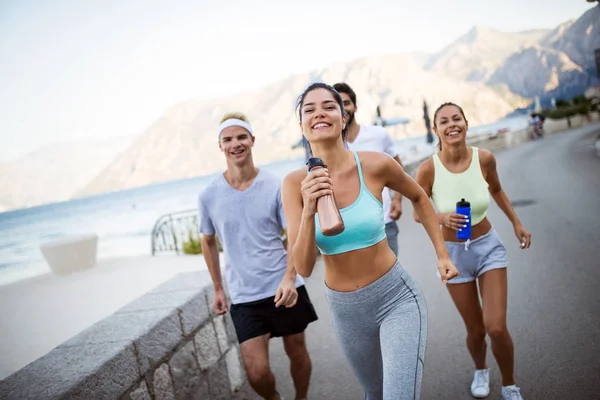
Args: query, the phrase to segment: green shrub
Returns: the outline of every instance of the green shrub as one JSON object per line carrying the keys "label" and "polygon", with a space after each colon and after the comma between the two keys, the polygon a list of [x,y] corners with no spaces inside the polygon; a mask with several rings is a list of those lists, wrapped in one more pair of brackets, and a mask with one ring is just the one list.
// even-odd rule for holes
{"label": "green shrub", "polygon": [[588,104],[591,102],[583,95],[579,95],[575,97],[572,100],[573,105],[577,105],[575,106],[581,105]]}
{"label": "green shrub", "polygon": [[562,107],[564,108],[558,108],[554,110],[545,110],[541,113],[547,118],[552,119],[560,119],[565,118],[571,114],[570,112],[570,108]]}
{"label": "green shrub", "polygon": [[193,237],[193,236],[190,231],[188,238],[188,239],[183,242],[182,245],[183,250],[184,254],[202,254],[202,249],[201,242],[199,237]]}
{"label": "green shrub", "polygon": [[[182,243],[182,249],[185,254],[194,254],[192,255],[202,254],[202,250],[201,239],[199,235],[190,230],[188,234],[188,239]],[[221,243],[217,235],[216,238],[219,252],[222,252],[223,250]]]}
{"label": "green shrub", "polygon": [[287,238],[286,230],[284,229],[281,230],[281,235],[284,247],[287,250],[288,241]]}
{"label": "green shrub", "polygon": [[580,103],[580,104],[568,106],[569,107],[561,107],[554,110],[545,110],[541,113],[546,117],[552,119],[556,119],[569,118],[578,115],[587,115],[590,110],[590,106],[589,103]]}
{"label": "green shrub", "polygon": [[577,108],[577,113],[581,115],[586,115],[592,110],[590,110],[591,108],[589,103],[581,103],[583,104],[579,104]]}

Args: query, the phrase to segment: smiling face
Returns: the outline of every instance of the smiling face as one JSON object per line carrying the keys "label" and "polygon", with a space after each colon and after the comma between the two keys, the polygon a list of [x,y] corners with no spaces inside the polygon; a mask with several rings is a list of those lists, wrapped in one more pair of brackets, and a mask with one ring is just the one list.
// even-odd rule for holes
{"label": "smiling face", "polygon": [[436,112],[434,123],[434,131],[438,136],[443,149],[443,145],[450,145],[466,141],[466,136],[468,129],[468,123],[461,109],[455,105],[445,105]]}
{"label": "smiling face", "polygon": [[342,111],[340,106],[330,91],[323,88],[317,88],[307,93],[302,104],[300,111],[301,120],[300,124],[303,134],[310,143],[339,138],[344,128],[344,122],[342,116]]}
{"label": "smiling face", "polygon": [[225,155],[227,162],[240,166],[245,164],[252,156],[252,148],[256,139],[245,129],[238,126],[231,126],[222,131],[219,138],[219,146]]}

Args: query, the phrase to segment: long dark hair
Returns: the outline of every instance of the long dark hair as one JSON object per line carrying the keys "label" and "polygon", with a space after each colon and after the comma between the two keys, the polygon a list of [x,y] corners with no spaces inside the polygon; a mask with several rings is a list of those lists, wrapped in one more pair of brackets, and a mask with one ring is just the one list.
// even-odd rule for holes
{"label": "long dark hair", "polygon": [[[325,83],[321,82],[315,82],[308,86],[304,91],[298,98],[296,104],[296,110],[298,114],[299,121],[302,122],[302,107],[304,103],[305,98],[307,94],[314,90],[319,89],[324,89],[329,91],[340,108],[343,117],[346,115],[344,108],[342,99],[338,91],[337,91],[331,86]],[[312,150],[308,141],[303,134],[303,145],[305,152],[306,161],[313,156]],[[345,147],[347,147],[347,140],[348,128],[346,125],[342,130],[342,138],[344,142]]]}
{"label": "long dark hair", "polygon": [[[460,112],[466,122],[467,120],[465,114],[462,108],[458,105],[452,102],[445,102],[438,107],[434,113],[434,117],[433,122],[434,127],[437,131],[437,116],[440,110],[445,107],[448,106],[453,106],[457,108]],[[442,139],[438,138],[438,147],[441,152],[442,149],[442,145],[441,140]]]}

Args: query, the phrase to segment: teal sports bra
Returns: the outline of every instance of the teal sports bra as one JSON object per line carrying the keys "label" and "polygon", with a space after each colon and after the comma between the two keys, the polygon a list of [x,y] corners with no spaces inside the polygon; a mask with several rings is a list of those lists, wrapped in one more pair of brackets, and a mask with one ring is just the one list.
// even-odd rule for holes
{"label": "teal sports bra", "polygon": [[380,201],[369,191],[364,182],[360,161],[357,152],[353,151],[356,162],[360,183],[360,190],[357,198],[351,205],[339,210],[345,226],[345,230],[340,234],[333,236],[326,236],[322,235],[317,212],[315,215],[316,243],[318,248],[323,255],[333,255],[369,247],[377,243],[386,238],[383,207]]}

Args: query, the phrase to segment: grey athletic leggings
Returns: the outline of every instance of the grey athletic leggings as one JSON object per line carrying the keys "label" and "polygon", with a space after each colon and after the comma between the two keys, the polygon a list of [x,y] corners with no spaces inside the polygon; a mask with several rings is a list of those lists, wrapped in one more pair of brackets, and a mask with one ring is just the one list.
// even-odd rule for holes
{"label": "grey athletic leggings", "polygon": [[415,400],[420,398],[420,392],[427,336],[427,307],[420,288],[400,263],[396,262],[392,269],[372,284],[352,292],[338,292],[326,287],[326,294],[330,307],[333,327],[343,351],[354,373],[365,391],[367,400]]}

